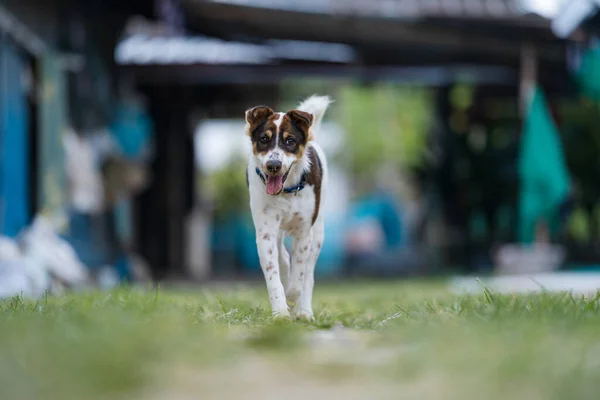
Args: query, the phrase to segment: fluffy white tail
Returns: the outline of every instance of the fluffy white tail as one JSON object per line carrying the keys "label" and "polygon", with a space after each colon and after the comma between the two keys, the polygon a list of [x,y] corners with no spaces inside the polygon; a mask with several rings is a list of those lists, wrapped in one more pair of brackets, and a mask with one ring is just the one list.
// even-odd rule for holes
{"label": "fluffy white tail", "polygon": [[302,111],[307,112],[313,115],[313,122],[311,128],[314,136],[318,130],[324,115],[329,105],[333,101],[327,96],[319,96],[313,95],[305,100],[298,106],[298,110]]}

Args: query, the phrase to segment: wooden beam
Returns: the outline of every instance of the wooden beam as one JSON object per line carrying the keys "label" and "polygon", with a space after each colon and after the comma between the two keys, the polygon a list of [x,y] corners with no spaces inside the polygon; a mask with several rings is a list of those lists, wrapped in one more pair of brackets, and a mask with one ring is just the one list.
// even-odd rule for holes
{"label": "wooden beam", "polygon": [[30,53],[35,56],[39,57],[47,50],[48,46],[41,38],[36,35],[22,23],[11,13],[4,7],[0,5],[0,32],[4,31],[10,35],[17,43]]}
{"label": "wooden beam", "polygon": [[199,65],[146,66],[130,66],[121,68],[131,73],[140,85],[184,85],[203,84],[207,85],[226,84],[248,84],[255,83],[272,84],[289,77],[327,77],[361,79],[373,81],[386,81],[402,83],[420,83],[433,86],[452,83],[459,79],[469,79],[476,83],[506,85],[515,85],[517,81],[517,73],[513,68],[486,66],[461,66],[455,67],[442,65],[425,67],[373,67],[341,65],[306,65],[302,66],[264,65],[253,66],[249,65]]}

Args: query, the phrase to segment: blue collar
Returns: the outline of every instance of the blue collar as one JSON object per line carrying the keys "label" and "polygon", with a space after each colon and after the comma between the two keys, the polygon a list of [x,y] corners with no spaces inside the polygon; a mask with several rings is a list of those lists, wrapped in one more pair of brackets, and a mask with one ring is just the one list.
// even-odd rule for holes
{"label": "blue collar", "polygon": [[[304,172],[299,183],[299,184],[289,188],[285,188],[284,187],[283,192],[289,194],[291,193],[296,194],[300,191],[304,189],[306,182],[307,178],[307,174],[308,173]],[[265,178],[258,168],[256,168],[256,172],[264,184],[266,184],[266,180]]]}

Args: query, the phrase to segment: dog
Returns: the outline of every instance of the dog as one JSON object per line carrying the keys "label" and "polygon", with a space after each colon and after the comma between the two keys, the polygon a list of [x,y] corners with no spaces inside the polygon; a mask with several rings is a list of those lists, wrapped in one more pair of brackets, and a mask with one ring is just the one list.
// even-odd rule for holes
{"label": "dog", "polygon": [[[246,123],[245,132],[253,145],[246,172],[246,179],[250,197],[250,207],[255,228],[258,253],[267,288],[273,315],[277,317],[314,320],[312,301],[314,282],[314,271],[324,240],[324,216],[322,211],[328,182],[328,171],[326,158],[322,148],[314,141],[323,117],[331,101],[328,96],[311,96],[294,109],[286,112],[276,112],[266,106],[257,106],[246,111],[245,116]],[[292,236],[291,258],[284,244],[285,236]]]}

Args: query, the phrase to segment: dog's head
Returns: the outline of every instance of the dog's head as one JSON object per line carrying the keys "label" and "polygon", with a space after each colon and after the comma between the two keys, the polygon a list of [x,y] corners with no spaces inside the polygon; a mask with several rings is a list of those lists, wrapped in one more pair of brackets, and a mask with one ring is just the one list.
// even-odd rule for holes
{"label": "dog's head", "polygon": [[266,178],[267,194],[274,195],[280,194],[283,190],[284,185],[292,167],[303,158],[307,143],[312,140],[310,128],[313,122],[313,114],[297,110],[292,110],[285,113],[274,112],[271,108],[264,106],[258,106],[246,111],[246,133],[251,139],[254,154],[258,167]]}

